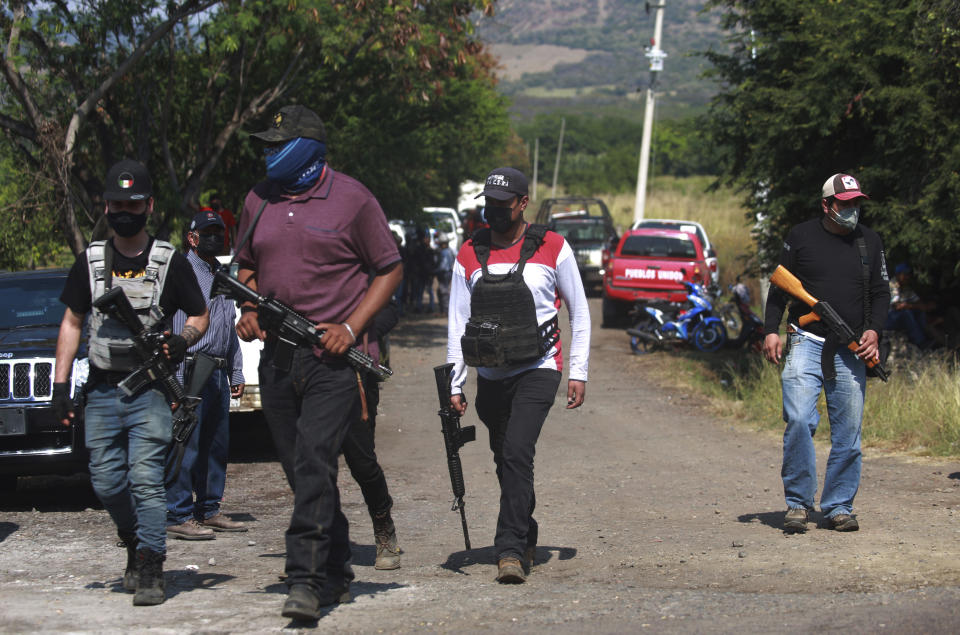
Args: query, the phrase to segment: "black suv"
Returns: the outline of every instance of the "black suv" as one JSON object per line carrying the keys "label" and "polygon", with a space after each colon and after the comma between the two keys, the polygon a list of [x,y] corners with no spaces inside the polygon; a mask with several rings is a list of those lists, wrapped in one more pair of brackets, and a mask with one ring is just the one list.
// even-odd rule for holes
{"label": "black suv", "polygon": [[616,245],[618,238],[610,213],[602,200],[596,198],[571,197],[545,199],[538,210],[536,222],[546,224],[548,228],[562,235],[573,249],[584,286],[588,290],[597,290],[601,286],[604,272],[603,253],[605,249],[609,249]]}
{"label": "black suv", "polygon": [[[0,273],[0,489],[6,490],[15,488],[17,475],[68,473],[85,470],[87,462],[82,423],[82,409],[78,408],[76,422],[66,427],[56,420],[51,407],[57,336],[65,308],[59,299],[67,274],[67,270],[39,270],[33,271]],[[82,354],[74,361],[71,376],[73,381],[72,394],[78,396],[89,372],[84,347],[80,346]]]}

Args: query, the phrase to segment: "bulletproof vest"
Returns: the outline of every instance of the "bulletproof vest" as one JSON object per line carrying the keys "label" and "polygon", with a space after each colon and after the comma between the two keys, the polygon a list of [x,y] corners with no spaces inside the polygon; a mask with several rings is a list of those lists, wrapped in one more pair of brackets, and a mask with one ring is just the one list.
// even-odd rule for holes
{"label": "bulletproof vest", "polygon": [[[162,317],[159,301],[175,248],[168,242],[154,240],[143,275],[135,278],[116,277],[112,272],[113,248],[105,241],[94,241],[87,247],[87,255],[92,297],[94,301],[114,286],[121,287],[146,328],[152,328]],[[90,317],[88,351],[90,362],[101,370],[126,371],[135,369],[140,362],[133,349],[131,331],[121,322],[93,307]]]}
{"label": "bulletproof vest", "polygon": [[491,231],[485,227],[473,235],[473,247],[482,268],[482,276],[474,286],[471,298],[471,314],[460,341],[465,363],[470,366],[495,367],[511,366],[536,360],[553,347],[560,337],[556,316],[543,325],[538,324],[534,299],[522,276],[526,261],[533,255],[542,243],[546,230],[545,225],[530,225],[525,233],[519,261],[514,269],[504,274],[490,274],[487,264],[490,252]]}

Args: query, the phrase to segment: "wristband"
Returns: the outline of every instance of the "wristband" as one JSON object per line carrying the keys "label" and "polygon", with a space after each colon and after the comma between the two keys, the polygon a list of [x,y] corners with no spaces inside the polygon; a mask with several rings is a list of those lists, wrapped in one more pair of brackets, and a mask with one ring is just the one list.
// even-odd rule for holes
{"label": "wristband", "polygon": [[257,308],[253,306],[246,305],[241,307],[241,314],[245,314],[249,312],[253,312],[257,311]]}
{"label": "wristband", "polygon": [[343,322],[342,325],[343,326],[347,329],[350,335],[354,340],[355,342],[356,338],[356,337],[353,330],[347,322]]}

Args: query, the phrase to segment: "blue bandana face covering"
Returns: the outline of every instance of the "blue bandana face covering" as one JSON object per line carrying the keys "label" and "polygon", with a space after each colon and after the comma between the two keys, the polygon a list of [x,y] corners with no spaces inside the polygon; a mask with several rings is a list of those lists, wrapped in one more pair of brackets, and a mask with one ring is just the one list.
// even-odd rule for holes
{"label": "blue bandana face covering", "polygon": [[302,190],[314,184],[321,174],[325,161],[326,147],[324,143],[310,138],[298,137],[279,147],[269,147],[264,150],[267,175],[268,179],[276,182],[286,189],[292,191]]}

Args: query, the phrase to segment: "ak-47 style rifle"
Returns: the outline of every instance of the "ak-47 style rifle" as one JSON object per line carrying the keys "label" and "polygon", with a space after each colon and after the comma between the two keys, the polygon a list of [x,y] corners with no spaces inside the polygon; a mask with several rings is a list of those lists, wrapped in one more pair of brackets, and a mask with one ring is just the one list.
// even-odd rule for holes
{"label": "ak-47 style rifle", "polygon": [[[805,290],[800,280],[782,265],[778,265],[769,280],[772,284],[811,307],[811,312],[802,316],[798,320],[798,325],[802,327],[816,320],[822,320],[837,336],[840,342],[853,352],[859,347],[859,341],[854,331],[839,315],[828,302],[817,299]],[[880,379],[886,382],[888,378],[888,374],[878,359],[864,360],[868,368],[872,370]]]}
{"label": "ak-47 style rifle", "polygon": [[439,415],[441,420],[449,473],[454,496],[454,500],[451,510],[460,512],[466,550],[471,550],[464,505],[465,485],[459,451],[462,446],[476,438],[475,426],[461,427],[459,414],[450,403],[451,391],[452,371],[454,364],[448,363],[434,368],[440,406]]}
{"label": "ak-47 style rifle", "polygon": [[[210,296],[225,295],[240,303],[249,302],[256,305],[260,328],[276,336],[278,340],[276,352],[272,364],[280,370],[290,370],[294,348],[301,346],[322,346],[321,339],[326,330],[318,330],[315,323],[278,300],[261,295],[230,274],[228,267],[222,266],[216,271]],[[357,370],[374,373],[380,381],[385,380],[392,374],[392,370],[377,363],[373,358],[354,347],[350,347],[346,354],[347,361]]]}
{"label": "ak-47 style rifle", "polygon": [[[123,323],[131,332],[134,352],[142,363],[119,383],[118,387],[127,395],[135,395],[152,382],[156,382],[168,400],[173,416],[172,438],[167,454],[177,458],[166,462],[165,482],[170,483],[176,476],[180,468],[186,444],[198,422],[196,409],[200,402],[199,392],[216,365],[200,362],[194,369],[194,380],[191,385],[199,384],[197,390],[188,392],[177,378],[174,369],[163,351],[162,346],[166,338],[161,330],[150,330],[144,326],[129,301],[122,287],[114,287],[92,302],[94,307]],[[156,324],[163,325],[162,318]],[[198,358],[208,357],[201,354]]]}

